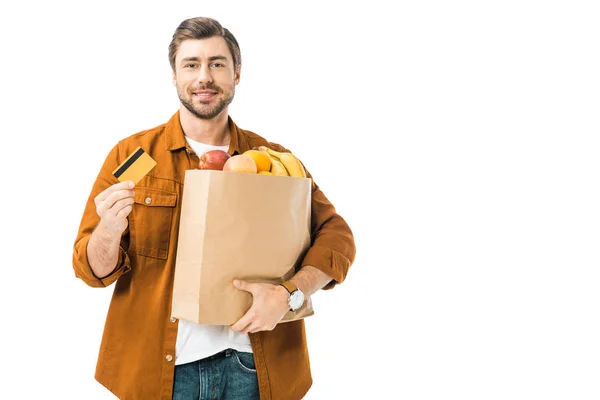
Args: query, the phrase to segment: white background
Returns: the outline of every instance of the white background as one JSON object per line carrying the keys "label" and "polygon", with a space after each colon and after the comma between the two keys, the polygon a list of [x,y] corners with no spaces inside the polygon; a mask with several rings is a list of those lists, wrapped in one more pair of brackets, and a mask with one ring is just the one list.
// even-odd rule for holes
{"label": "white background", "polygon": [[305,1],[301,2],[161,2],[160,7],[143,2],[6,2],[0,11],[1,70],[2,226],[2,370],[0,398],[109,400],[115,398],[92,378],[111,289],[91,289],[74,277],[71,265],[72,246],[88,193],[107,152],[121,138],[166,122],[178,107],[166,50],[175,27],[186,17],[213,16],[234,33],[240,42],[243,60],[242,79],[229,112],[238,125],[286,146],[300,157],[355,232],[358,254],[344,285],[314,297],[316,315],[306,320],[314,384],[306,399],[474,399],[600,399],[599,246],[599,172],[600,15],[593,1],[429,1],[391,2],[374,0],[362,2]]}

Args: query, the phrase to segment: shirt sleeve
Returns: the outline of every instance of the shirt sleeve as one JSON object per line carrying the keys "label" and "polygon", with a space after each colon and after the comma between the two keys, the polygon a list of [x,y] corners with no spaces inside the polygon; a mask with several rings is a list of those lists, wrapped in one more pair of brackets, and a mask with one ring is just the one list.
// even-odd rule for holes
{"label": "shirt sleeve", "polygon": [[344,218],[337,213],[334,207],[321,190],[313,181],[312,186],[311,217],[311,239],[312,243],[303,260],[301,266],[309,265],[317,268],[331,277],[332,281],[323,288],[327,290],[344,281],[348,271],[354,260],[356,251],[354,238],[351,230]]}
{"label": "shirt sleeve", "polygon": [[129,228],[124,233],[120,242],[118,261],[115,269],[108,276],[101,278],[96,277],[93,272],[90,265],[87,254],[87,247],[92,233],[99,222],[99,217],[96,212],[96,207],[94,201],[96,196],[110,186],[119,182],[111,173],[119,164],[119,155],[118,146],[115,146],[108,155],[98,175],[86,204],[80,224],[76,239],[74,244],[72,264],[76,276],[90,286],[95,287],[106,287],[112,284],[122,275],[131,269],[129,257],[126,252],[129,246]]}
{"label": "shirt sleeve", "polygon": [[[343,282],[355,258],[356,251],[353,233],[348,224],[335,208],[315,182],[310,172],[306,170],[307,175],[312,181],[311,216],[311,245],[301,263],[302,267],[308,265],[315,267],[331,277],[333,279],[323,289],[332,289],[335,285]],[[275,143],[269,144],[278,151],[290,151]]]}

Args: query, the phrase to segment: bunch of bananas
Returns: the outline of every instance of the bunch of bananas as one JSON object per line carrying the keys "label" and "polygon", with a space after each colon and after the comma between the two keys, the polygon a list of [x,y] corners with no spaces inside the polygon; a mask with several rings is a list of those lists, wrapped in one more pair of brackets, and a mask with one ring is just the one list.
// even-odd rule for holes
{"label": "bunch of bananas", "polygon": [[268,155],[271,161],[270,173],[274,175],[297,177],[303,178],[307,177],[305,169],[299,160],[290,152],[279,152],[271,149],[265,146],[260,146],[256,149]]}

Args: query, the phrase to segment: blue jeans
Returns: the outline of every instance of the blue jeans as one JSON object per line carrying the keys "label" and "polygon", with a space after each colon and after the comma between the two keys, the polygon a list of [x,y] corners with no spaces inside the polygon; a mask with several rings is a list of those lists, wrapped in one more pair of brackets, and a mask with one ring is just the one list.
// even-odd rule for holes
{"label": "blue jeans", "polygon": [[206,400],[210,399],[229,400],[248,400],[259,399],[258,383],[253,354],[245,352],[239,352],[230,348],[212,356],[190,363],[175,366],[175,372],[173,394],[172,400]]}

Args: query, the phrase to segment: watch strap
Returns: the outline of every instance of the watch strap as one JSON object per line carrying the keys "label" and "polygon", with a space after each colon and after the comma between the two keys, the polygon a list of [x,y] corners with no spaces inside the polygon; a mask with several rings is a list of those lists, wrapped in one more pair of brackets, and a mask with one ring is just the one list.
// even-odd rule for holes
{"label": "watch strap", "polygon": [[293,284],[293,283],[289,281],[285,281],[280,284],[286,288],[286,289],[290,294],[291,295],[294,291],[298,290],[297,286]]}

